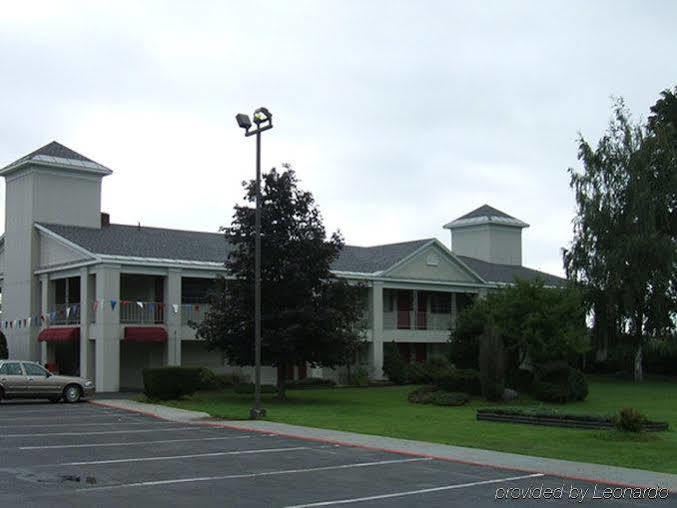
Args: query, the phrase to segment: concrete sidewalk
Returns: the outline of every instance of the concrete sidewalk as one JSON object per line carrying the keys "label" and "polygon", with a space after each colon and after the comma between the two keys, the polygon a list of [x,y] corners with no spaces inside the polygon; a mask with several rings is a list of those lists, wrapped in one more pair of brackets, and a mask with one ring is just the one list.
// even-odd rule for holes
{"label": "concrete sidewalk", "polygon": [[628,486],[655,487],[657,484],[668,489],[672,492],[677,492],[677,475],[643,470],[546,458],[418,441],[286,424],[268,421],[232,420],[227,421],[210,419],[208,413],[183,410],[155,404],[142,403],[130,400],[110,399],[98,399],[91,402],[94,404],[137,412],[176,422],[218,426],[256,432],[273,433],[295,438],[382,450],[410,455],[424,456],[470,464],[503,468],[528,472],[536,472],[573,479],[602,483]]}

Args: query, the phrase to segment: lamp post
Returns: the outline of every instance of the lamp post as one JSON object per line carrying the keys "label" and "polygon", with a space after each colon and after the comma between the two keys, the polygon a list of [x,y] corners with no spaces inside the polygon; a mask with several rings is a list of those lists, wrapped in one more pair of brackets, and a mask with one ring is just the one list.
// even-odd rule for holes
{"label": "lamp post", "polygon": [[261,172],[260,168],[261,148],[261,133],[272,128],[272,114],[263,106],[254,111],[253,120],[256,128],[252,129],[252,123],[247,114],[236,114],[236,120],[239,127],[244,129],[246,138],[256,134],[256,176],[255,191],[256,197],[255,220],[255,407],[250,409],[250,419],[258,419],[265,416],[266,412],[261,406],[261,275],[261,195],[260,188]]}

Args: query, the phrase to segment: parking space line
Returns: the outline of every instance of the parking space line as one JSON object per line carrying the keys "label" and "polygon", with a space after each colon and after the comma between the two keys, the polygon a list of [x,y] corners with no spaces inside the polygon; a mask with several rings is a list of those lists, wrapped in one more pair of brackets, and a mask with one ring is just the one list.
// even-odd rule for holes
{"label": "parking space line", "polygon": [[0,422],[4,422],[20,420],[36,420],[43,421],[47,418],[54,418],[55,420],[82,419],[98,419],[105,418],[109,419],[117,417],[120,418],[127,418],[132,419],[141,420],[141,418],[133,416],[128,415],[121,415],[117,416],[108,414],[110,415],[95,415],[89,416],[77,415],[59,416],[47,415],[31,417],[22,417],[16,418],[8,417],[0,417]]}
{"label": "parking space line", "polygon": [[211,452],[199,454],[178,455],[174,456],[141,457],[137,458],[117,459],[92,461],[78,462],[71,462],[56,464],[62,466],[102,465],[108,464],[140,462],[161,461],[174,460],[190,458],[213,457],[219,456],[252,454],[286,452],[293,451],[308,450],[320,448],[326,448],[326,446],[300,446],[298,447],[290,447],[263,449],[239,450],[216,452]]}
{"label": "parking space line", "polygon": [[415,458],[388,460],[371,462],[367,462],[310,468],[272,471],[218,476],[183,478],[142,482],[77,489],[76,492],[86,492],[107,490],[175,484],[216,481],[231,479],[241,479],[290,474],[322,471],[339,470],[353,468],[369,467],[383,465],[407,463],[434,460],[423,456],[422,458]]}
{"label": "parking space line", "polygon": [[125,442],[103,443],[75,444],[69,445],[28,446],[17,448],[20,450],[33,450],[54,449],[77,448],[100,447],[110,447],[127,446],[151,444],[182,442],[209,441],[223,440],[244,439],[248,439],[252,437],[251,435],[244,435],[240,436],[229,436],[219,437],[197,438],[190,438],[170,440],[159,440],[145,441]]}
{"label": "parking space line", "polygon": [[[50,428],[55,427],[87,427],[109,425],[114,425],[118,426],[123,425],[137,425],[160,424],[170,425],[174,423],[169,421],[155,422],[140,421],[137,419],[129,419],[132,421],[117,421],[93,423],[79,423],[57,424],[34,424],[0,425],[0,429],[12,428],[14,427],[27,428],[46,427]],[[0,437],[2,437],[1,432]]]}
{"label": "parking space line", "polygon": [[539,477],[546,476],[542,473],[535,473],[535,474],[516,476],[504,478],[443,486],[439,487],[399,492],[386,494],[355,498],[327,501],[296,505],[287,506],[286,508],[306,508],[356,503],[368,501],[385,499],[415,495],[449,490],[465,488],[490,484],[501,483]]}
{"label": "parking space line", "polygon": [[123,430],[109,431],[81,432],[46,433],[14,434],[5,434],[0,436],[5,438],[10,437],[34,437],[57,436],[75,436],[94,435],[117,434],[133,433],[156,432],[164,432],[184,430],[192,430],[196,431],[205,430],[214,430],[212,429],[200,429],[193,426],[191,427],[163,428],[159,429],[155,428],[149,429]]}

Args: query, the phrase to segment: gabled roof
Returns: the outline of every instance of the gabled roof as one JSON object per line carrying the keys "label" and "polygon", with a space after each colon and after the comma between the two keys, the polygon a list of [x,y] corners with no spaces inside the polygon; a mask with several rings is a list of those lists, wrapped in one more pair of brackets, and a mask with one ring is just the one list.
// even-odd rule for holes
{"label": "gabled roof", "polygon": [[567,283],[567,280],[563,278],[544,272],[517,265],[512,265],[491,263],[467,256],[458,255],[456,256],[489,283],[507,284],[514,283],[517,278],[529,280],[534,280],[540,278],[546,286],[564,287]]}
{"label": "gabled roof", "polygon": [[371,273],[379,272],[387,269],[391,267],[399,261],[410,255],[433,239],[422,239],[413,241],[389,244],[367,247],[345,245],[338,258],[332,266],[333,270],[344,272]]}
{"label": "gabled roof", "polygon": [[0,175],[6,175],[26,165],[30,164],[63,168],[105,175],[112,174],[111,170],[55,141],[52,142],[32,152],[8,165],[0,170]]}
{"label": "gabled roof", "polygon": [[529,226],[528,224],[484,203],[484,205],[446,224],[443,228],[452,229],[490,223],[494,223],[509,226],[524,228]]}

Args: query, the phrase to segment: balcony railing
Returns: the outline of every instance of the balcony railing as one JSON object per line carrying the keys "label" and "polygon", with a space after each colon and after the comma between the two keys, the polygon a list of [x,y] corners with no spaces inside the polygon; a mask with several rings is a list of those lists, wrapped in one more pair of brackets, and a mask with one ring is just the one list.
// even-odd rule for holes
{"label": "balcony railing", "polygon": [[165,320],[165,304],[161,302],[153,302],[133,301],[121,300],[120,305],[120,323],[125,324],[163,324]]}
{"label": "balcony railing", "polygon": [[50,325],[63,325],[80,324],[80,307],[79,303],[71,303],[65,304],[57,304],[53,306],[47,311],[46,316]]}
{"label": "balcony railing", "polygon": [[200,323],[211,308],[211,305],[206,303],[185,303],[181,305],[181,321],[182,325],[187,326],[190,321]]}
{"label": "balcony railing", "polygon": [[435,313],[423,311],[414,312],[414,311],[399,310],[394,312],[384,312],[383,317],[383,323],[384,329],[389,330],[401,329],[408,330],[449,330],[451,325],[451,315],[448,313]]}

